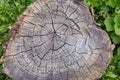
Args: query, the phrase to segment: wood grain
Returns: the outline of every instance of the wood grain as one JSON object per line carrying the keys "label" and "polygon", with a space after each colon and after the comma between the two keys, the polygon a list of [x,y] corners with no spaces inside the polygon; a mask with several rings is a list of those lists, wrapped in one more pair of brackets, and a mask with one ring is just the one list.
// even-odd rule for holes
{"label": "wood grain", "polygon": [[83,0],[37,0],[37,1],[30,5],[18,19],[12,27],[10,31],[10,35],[6,46],[6,52],[4,56],[3,57],[3,61],[4,73],[11,77],[15,80],[95,80],[101,77],[104,71],[108,65],[112,57],[112,52],[113,48],[110,40],[106,32],[96,26],[90,12],[89,11]]}

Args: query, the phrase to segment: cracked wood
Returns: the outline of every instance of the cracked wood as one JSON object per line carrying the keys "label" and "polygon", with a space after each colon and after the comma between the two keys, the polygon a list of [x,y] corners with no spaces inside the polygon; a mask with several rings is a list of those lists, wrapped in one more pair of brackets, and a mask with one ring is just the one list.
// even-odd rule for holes
{"label": "cracked wood", "polygon": [[95,80],[101,77],[104,71],[108,65],[112,57],[112,53],[113,47],[109,38],[106,32],[105,32],[99,28],[94,24],[94,21],[89,11],[89,10],[83,1],[84,0],[37,0],[26,9],[24,13],[20,16],[13,26],[11,27],[10,36],[7,42],[5,55],[3,57],[3,69],[6,74],[11,77],[15,80]]}

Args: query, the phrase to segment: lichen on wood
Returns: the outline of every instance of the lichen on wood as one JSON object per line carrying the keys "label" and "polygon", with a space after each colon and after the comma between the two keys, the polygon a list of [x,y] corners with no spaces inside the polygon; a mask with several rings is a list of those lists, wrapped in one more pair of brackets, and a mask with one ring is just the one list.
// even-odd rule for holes
{"label": "lichen on wood", "polygon": [[3,61],[3,72],[14,79],[15,80],[95,80],[101,77],[104,71],[108,65],[112,57],[113,46],[106,32],[96,26],[95,22],[91,15],[88,8],[84,2],[83,0],[38,0],[34,2],[34,3],[27,7],[27,8],[21,16],[19,16],[17,20],[12,27],[10,31],[10,35],[8,40],[6,43],[6,52],[2,59]]}

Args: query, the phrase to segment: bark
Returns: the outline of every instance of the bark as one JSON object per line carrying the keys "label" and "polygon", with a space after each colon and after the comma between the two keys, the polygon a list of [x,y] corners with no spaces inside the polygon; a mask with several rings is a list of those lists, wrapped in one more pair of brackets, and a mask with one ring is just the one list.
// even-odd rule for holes
{"label": "bark", "polygon": [[24,12],[13,25],[10,31],[10,35],[8,40],[6,43],[6,52],[2,59],[3,61],[3,72],[14,79],[15,80],[95,80],[101,77],[104,71],[108,65],[112,57],[113,46],[106,32],[99,28],[94,24],[94,21],[89,11],[89,10],[83,1],[84,0],[38,0],[29,6],[27,8]]}

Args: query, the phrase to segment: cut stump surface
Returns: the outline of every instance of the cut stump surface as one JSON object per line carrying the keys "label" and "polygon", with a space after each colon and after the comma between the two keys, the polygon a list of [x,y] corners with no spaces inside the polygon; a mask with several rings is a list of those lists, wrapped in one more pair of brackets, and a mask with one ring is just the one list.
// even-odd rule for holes
{"label": "cut stump surface", "polygon": [[3,72],[14,79],[15,80],[95,80],[101,77],[104,71],[108,65],[112,57],[112,53],[113,49],[110,39],[106,32],[99,28],[94,24],[94,21],[87,7],[83,1],[81,0],[37,0],[37,1],[30,5],[18,19],[12,27],[10,31],[10,35],[8,40],[6,43],[6,52],[4,56],[3,57]]}

